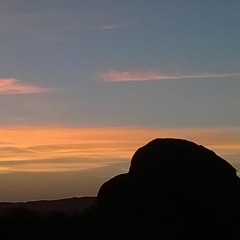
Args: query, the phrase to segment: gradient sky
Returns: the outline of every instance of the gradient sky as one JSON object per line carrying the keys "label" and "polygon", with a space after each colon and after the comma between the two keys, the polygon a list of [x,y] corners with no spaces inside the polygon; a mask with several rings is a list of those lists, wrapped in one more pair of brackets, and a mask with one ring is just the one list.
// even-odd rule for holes
{"label": "gradient sky", "polygon": [[0,0],[0,7],[0,184],[1,190],[0,201],[23,201],[43,199],[52,199],[88,195],[95,196],[101,184],[116,174],[128,171],[131,157],[137,148],[158,137],[169,137],[186,138],[209,148],[228,161],[240,172],[240,57],[239,0],[144,0],[140,1],[134,0],[90,0],[86,1],[78,0]]}

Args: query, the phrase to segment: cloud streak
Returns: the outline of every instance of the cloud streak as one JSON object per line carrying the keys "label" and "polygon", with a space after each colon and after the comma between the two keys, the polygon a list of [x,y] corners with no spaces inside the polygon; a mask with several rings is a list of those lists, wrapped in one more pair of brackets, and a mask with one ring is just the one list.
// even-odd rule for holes
{"label": "cloud streak", "polygon": [[240,74],[239,73],[233,74],[215,74],[207,73],[193,74],[173,73],[167,73],[159,71],[150,70],[146,71],[140,70],[128,70],[124,71],[112,70],[108,70],[108,71],[101,73],[100,76],[101,80],[105,82],[117,82],[138,81],[146,81],[159,80],[176,79],[180,79],[201,78],[212,78],[227,77],[240,76]]}
{"label": "cloud streak", "polygon": [[49,91],[49,89],[40,87],[38,86],[25,83],[24,82],[17,79],[11,78],[3,78],[5,79],[0,79],[0,96],[2,93],[2,95],[21,94],[30,94],[41,93]]}
{"label": "cloud streak", "polygon": [[21,172],[63,172],[89,170],[102,168],[112,166],[117,163],[122,163],[127,167],[132,156],[136,149],[157,137],[165,137],[184,138],[201,144],[213,150],[218,154],[233,164],[240,171],[239,161],[234,161],[240,157],[240,127],[226,128],[168,128],[133,128],[129,127],[109,128],[93,128],[45,127],[14,127],[5,128],[0,128],[0,173]]}

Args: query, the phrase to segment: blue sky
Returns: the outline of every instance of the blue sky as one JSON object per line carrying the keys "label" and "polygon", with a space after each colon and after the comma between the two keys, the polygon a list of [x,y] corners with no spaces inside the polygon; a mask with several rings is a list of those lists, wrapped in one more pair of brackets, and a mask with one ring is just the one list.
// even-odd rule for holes
{"label": "blue sky", "polygon": [[[239,1],[100,1],[53,1],[1,1],[0,7],[1,15],[1,37],[0,41],[1,63],[1,79],[16,79],[24,85],[35,85],[50,90],[45,93],[28,96],[0,96],[4,105],[1,110],[3,115],[1,122],[6,123],[18,119],[24,119],[28,123],[52,123],[86,125],[111,124],[161,126],[168,124],[173,126],[178,125],[237,125],[240,117],[238,109],[239,103],[238,93],[239,85]],[[143,82],[105,83],[101,76],[106,76],[109,71],[115,71],[115,75],[126,71],[132,75],[138,73],[137,78],[149,72],[149,79]],[[182,79],[151,79],[151,71],[169,77],[181,75]],[[184,76],[202,76],[206,77],[184,79]],[[25,108],[20,112],[19,104]],[[183,116],[178,112],[187,112]],[[39,104],[46,104],[40,108]],[[211,77],[213,74],[220,77]]]}
{"label": "blue sky", "polygon": [[[145,0],[141,1],[109,0],[94,1],[58,0],[0,0],[0,126],[10,131],[17,127],[16,139],[21,139],[20,128],[26,134],[27,142],[31,139],[32,130],[26,131],[26,127],[41,129],[57,127],[64,132],[66,128],[72,129],[109,128],[124,128],[153,129],[176,129],[182,133],[182,129],[206,133],[206,129],[215,136],[207,135],[206,144],[210,138],[219,141],[214,134],[217,128],[221,134],[216,135],[231,142],[234,147],[216,148],[236,164],[237,148],[239,149],[239,139],[235,133],[239,132],[240,113],[239,109],[240,103],[239,91],[240,87],[239,20],[240,0],[180,0]],[[13,155],[25,146],[8,138],[9,144],[4,141],[5,136],[3,134],[0,138],[0,148],[9,153],[1,157],[16,159]],[[137,144],[142,144],[151,137],[160,137],[152,133]],[[6,163],[2,163],[3,171],[9,172],[10,166],[6,169]],[[130,151],[134,151],[137,146],[135,141]],[[193,140],[199,140],[194,134]],[[113,173],[106,174],[106,178]],[[188,137],[187,133],[181,136]],[[179,132],[176,136],[181,137]]]}

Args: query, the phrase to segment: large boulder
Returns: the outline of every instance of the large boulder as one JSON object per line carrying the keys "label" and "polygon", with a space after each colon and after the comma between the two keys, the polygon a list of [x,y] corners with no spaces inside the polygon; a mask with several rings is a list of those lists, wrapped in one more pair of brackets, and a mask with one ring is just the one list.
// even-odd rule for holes
{"label": "large boulder", "polygon": [[186,239],[211,239],[231,239],[230,236],[235,236],[239,224],[240,180],[236,173],[236,169],[223,159],[210,150],[204,147],[183,139],[155,139],[144,146],[138,149],[132,158],[129,172],[124,174],[119,175],[111,179],[102,185],[98,193],[98,205],[104,216],[110,219],[110,226],[128,233],[132,236],[142,236],[145,234],[154,233],[163,238],[177,239],[181,236]]}

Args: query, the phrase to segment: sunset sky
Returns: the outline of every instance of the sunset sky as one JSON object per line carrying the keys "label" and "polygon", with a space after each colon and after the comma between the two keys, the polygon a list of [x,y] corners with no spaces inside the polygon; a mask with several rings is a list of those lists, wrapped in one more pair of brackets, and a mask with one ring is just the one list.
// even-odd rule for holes
{"label": "sunset sky", "polygon": [[240,0],[234,0],[91,0],[0,0],[0,189],[0,201],[23,201],[72,197],[95,196],[102,183],[115,175],[128,171],[131,157],[138,148],[157,137],[168,137],[185,138],[209,148],[228,161],[240,172],[240,29]]}

